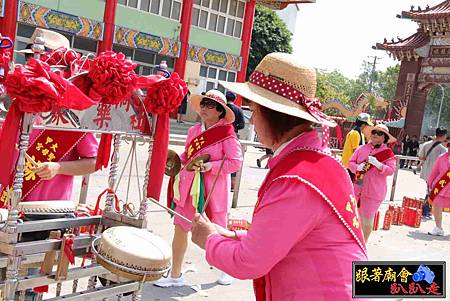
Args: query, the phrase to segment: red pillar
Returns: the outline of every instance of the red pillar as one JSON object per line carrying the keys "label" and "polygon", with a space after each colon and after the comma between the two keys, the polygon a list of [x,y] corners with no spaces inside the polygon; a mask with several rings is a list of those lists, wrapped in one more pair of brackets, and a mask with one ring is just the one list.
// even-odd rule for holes
{"label": "red pillar", "polygon": [[180,50],[180,56],[176,60],[176,62],[174,70],[179,74],[181,78],[184,78],[185,73],[185,69],[189,44],[189,39],[191,24],[192,12],[193,4],[193,0],[183,0],[181,18],[181,22],[180,41],[181,45]]}
{"label": "red pillar", "polygon": [[[237,75],[237,82],[245,82],[246,78],[247,67],[251,41],[252,31],[254,19],[256,0],[251,0],[246,3],[244,18],[243,30],[241,40],[242,41],[241,46],[241,50],[240,54],[242,59],[241,69]],[[240,106],[242,103],[241,97],[238,97],[235,103]]]}
{"label": "red pillar", "polygon": [[115,17],[117,4],[117,0],[105,0],[104,19],[104,27],[103,40],[99,42],[98,53],[110,50],[112,50],[113,42],[113,38],[115,26]]}
{"label": "red pillar", "polygon": [[0,27],[0,31],[2,35],[10,38],[14,41],[15,40],[17,25],[18,2],[18,0],[6,0],[4,10],[4,16],[1,20]]}

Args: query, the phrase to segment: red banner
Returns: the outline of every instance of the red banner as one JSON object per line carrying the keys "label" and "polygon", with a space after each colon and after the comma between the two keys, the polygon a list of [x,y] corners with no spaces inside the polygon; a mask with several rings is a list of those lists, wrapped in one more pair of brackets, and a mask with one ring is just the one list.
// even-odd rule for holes
{"label": "red banner", "polygon": [[[82,132],[60,131],[54,130],[43,130],[29,147],[26,153],[38,164],[46,162],[60,162],[77,144],[87,133]],[[33,165],[26,157],[25,162],[25,167],[22,191],[22,200],[42,181],[33,171]],[[1,208],[7,208],[7,187],[2,189],[0,204]],[[11,176],[11,181],[8,187],[12,187],[12,182],[15,178]]]}

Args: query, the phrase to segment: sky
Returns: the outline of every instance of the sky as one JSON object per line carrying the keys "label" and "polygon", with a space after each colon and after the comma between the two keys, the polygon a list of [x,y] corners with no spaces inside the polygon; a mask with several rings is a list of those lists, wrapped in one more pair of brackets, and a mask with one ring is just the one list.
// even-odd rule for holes
{"label": "sky", "polygon": [[388,67],[399,63],[388,56],[386,51],[379,50],[373,50],[372,46],[386,38],[390,41],[393,37],[397,42],[397,37],[404,39],[415,33],[418,27],[416,22],[406,19],[402,19],[395,17],[402,12],[410,10],[411,5],[418,6],[425,8],[427,4],[433,7],[444,0],[317,0],[312,4],[300,4],[292,43],[295,55],[303,62],[314,67],[331,71],[336,69],[350,78],[356,78],[361,72],[361,65],[364,60],[374,61],[373,55],[379,57],[375,70],[384,70]]}

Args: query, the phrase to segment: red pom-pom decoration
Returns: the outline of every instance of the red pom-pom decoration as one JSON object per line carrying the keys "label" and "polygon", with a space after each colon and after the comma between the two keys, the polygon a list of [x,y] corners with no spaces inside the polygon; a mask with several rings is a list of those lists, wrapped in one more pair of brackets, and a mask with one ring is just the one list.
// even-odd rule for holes
{"label": "red pom-pom decoration", "polygon": [[133,83],[137,76],[134,70],[137,65],[125,57],[124,53],[116,53],[109,51],[102,53],[90,63],[89,76],[93,84],[89,92],[89,96],[94,99],[101,98],[101,102],[107,104],[119,104],[125,99],[131,96],[134,88]]}
{"label": "red pom-pom decoration", "polygon": [[184,80],[183,81],[175,71],[169,78],[164,78],[150,86],[147,90],[147,94],[144,103],[147,112],[151,112],[157,114],[163,114],[168,113],[172,111],[179,106],[181,102],[187,93],[188,89],[186,84]]}

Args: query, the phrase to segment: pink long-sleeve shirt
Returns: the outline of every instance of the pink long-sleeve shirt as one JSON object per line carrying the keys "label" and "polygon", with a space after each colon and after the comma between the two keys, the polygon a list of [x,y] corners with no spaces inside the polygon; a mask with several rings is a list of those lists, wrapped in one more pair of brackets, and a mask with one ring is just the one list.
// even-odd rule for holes
{"label": "pink long-sleeve shirt", "polygon": [[[219,171],[222,159],[226,156],[222,169],[218,177],[216,185],[212,194],[208,205],[213,212],[220,212],[227,211],[230,206],[229,202],[231,201],[229,197],[231,186],[231,179],[230,174],[239,170],[242,163],[243,158],[240,144],[236,137],[225,140],[208,147],[196,154],[198,155],[205,154],[209,154],[212,167],[210,171],[204,173],[205,191],[210,192],[216,175]],[[192,183],[194,177],[194,173],[183,169],[180,173],[180,200],[176,200],[177,206],[184,206],[187,200],[190,200],[190,191]],[[197,136],[203,132],[202,124],[196,124],[188,130],[186,142],[186,147]],[[180,155],[180,159],[183,165],[188,162],[186,150]],[[222,118],[215,126],[227,124]]]}
{"label": "pink long-sleeve shirt", "polygon": [[[361,188],[355,186],[355,193],[360,194],[360,198],[378,200],[384,200],[387,190],[387,177],[394,173],[396,166],[396,159],[393,158],[381,163],[383,164],[381,171],[377,167],[372,167],[364,176],[363,184]],[[349,168],[351,172],[356,173],[359,164],[367,161],[369,155],[372,156],[389,148],[383,143],[379,148],[375,148],[371,143],[361,146],[356,149],[349,162]]]}
{"label": "pink long-sleeve shirt", "polygon": [[[239,279],[255,279],[266,275],[266,300],[309,300],[314,301],[329,300],[352,301],[352,261],[366,260],[366,256],[349,232],[321,196],[304,184],[289,178],[282,178],[273,183],[263,196],[249,231],[239,231],[237,240],[226,238],[217,234],[209,235],[206,244],[206,258],[208,263]],[[310,131],[293,139],[281,152],[269,161],[270,169],[275,168],[283,155],[298,147],[308,147],[321,149],[321,144],[316,131]]]}
{"label": "pink long-sleeve shirt", "polygon": [[[427,183],[429,188],[431,189],[436,185],[437,181],[439,181],[446,172],[449,172],[450,168],[450,161],[449,154],[448,152],[439,156],[435,163],[431,173],[428,178]],[[435,198],[435,202],[436,202],[438,198],[443,198],[450,199],[450,184],[447,184],[440,192]]]}

